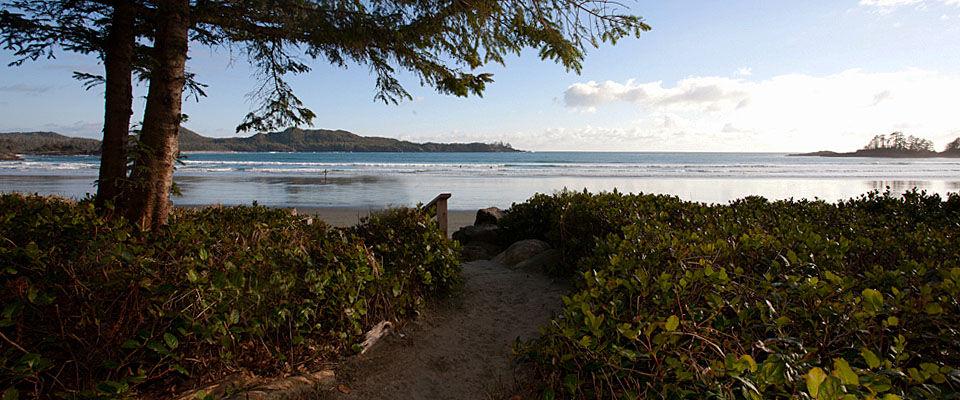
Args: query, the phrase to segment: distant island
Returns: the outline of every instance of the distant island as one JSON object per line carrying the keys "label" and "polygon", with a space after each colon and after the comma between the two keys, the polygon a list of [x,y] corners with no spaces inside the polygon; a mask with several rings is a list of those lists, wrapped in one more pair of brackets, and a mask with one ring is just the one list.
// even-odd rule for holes
{"label": "distant island", "polygon": [[790,156],[848,157],[897,158],[960,158],[960,137],[948,144],[942,152],[935,152],[932,141],[912,136],[906,136],[900,131],[885,135],[877,135],[863,148],[853,152],[842,153],[830,151],[820,151],[808,153],[788,154]]}
{"label": "distant island", "polygon": [[18,154],[45,155],[94,155],[100,153],[100,140],[70,137],[51,132],[13,132],[11,133],[0,133],[0,161],[19,160]]}
{"label": "distant island", "polygon": [[[385,152],[520,152],[507,143],[417,143],[389,138],[360,136],[344,130],[309,130],[290,128],[281,132],[269,133],[259,133],[249,137],[231,138],[214,138],[206,137],[186,128],[181,128],[179,139],[181,152]],[[0,134],[0,160],[18,160],[17,154],[40,155],[100,155],[100,140],[70,137],[52,132],[11,132]]]}

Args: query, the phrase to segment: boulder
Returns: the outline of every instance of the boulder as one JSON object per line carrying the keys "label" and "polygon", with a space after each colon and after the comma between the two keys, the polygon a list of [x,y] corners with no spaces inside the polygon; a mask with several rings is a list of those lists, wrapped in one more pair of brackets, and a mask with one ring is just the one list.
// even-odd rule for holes
{"label": "boulder", "polygon": [[549,244],[543,241],[535,239],[529,239],[516,242],[509,246],[507,250],[495,257],[491,261],[512,266],[529,259],[552,248]]}
{"label": "boulder", "polygon": [[556,249],[549,249],[526,260],[522,261],[511,267],[514,269],[520,269],[541,272],[554,270],[562,263],[562,255],[560,251]]}
{"label": "boulder", "polygon": [[475,225],[463,227],[452,235],[453,239],[465,245],[477,241],[481,242],[496,243],[497,241],[497,235],[499,228],[494,225]]}
{"label": "boulder", "polygon": [[477,211],[477,213],[474,225],[476,226],[487,225],[498,225],[501,218],[503,217],[504,213],[503,211],[496,207],[488,207],[490,208],[481,209]]}
{"label": "boulder", "polygon": [[502,249],[500,247],[494,244],[486,242],[475,241],[464,246],[461,251],[461,255],[464,261],[489,260],[499,253]]}

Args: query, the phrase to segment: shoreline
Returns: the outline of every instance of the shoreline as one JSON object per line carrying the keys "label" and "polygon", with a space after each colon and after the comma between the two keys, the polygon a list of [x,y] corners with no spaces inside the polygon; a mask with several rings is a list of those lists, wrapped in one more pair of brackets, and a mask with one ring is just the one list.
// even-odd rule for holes
{"label": "shoreline", "polygon": [[[296,210],[298,215],[309,215],[323,221],[329,225],[337,227],[346,227],[356,225],[362,218],[374,213],[388,209],[387,207],[361,207],[357,206],[349,207],[304,206],[290,207],[282,206],[266,206],[270,208],[289,210]],[[448,213],[448,237],[461,228],[465,226],[473,225],[478,210],[456,210],[450,209]],[[180,208],[202,208],[216,206],[219,204],[199,204],[195,205],[174,205]]]}

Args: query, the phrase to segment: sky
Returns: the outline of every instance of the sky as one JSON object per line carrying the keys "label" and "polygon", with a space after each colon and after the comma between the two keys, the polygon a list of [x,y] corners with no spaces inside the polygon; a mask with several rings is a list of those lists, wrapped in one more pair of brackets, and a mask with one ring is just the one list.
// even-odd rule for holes
{"label": "sky", "polygon": [[[897,131],[932,140],[938,150],[960,135],[960,0],[733,0],[721,2],[709,0],[625,0],[631,14],[642,16],[653,29],[637,38],[589,49],[580,75],[549,61],[541,61],[533,49],[506,60],[506,66],[488,65],[477,70],[495,74],[482,97],[459,98],[438,93],[407,73],[399,77],[414,99],[395,106],[374,101],[375,79],[365,66],[333,67],[320,60],[310,63],[313,72],[288,79],[298,96],[317,116],[313,128],[346,130],[360,135],[389,137],[420,142],[507,142],[520,149],[538,151],[723,151],[746,152],[852,151],[865,145],[874,135]],[[103,87],[86,90],[70,76],[73,70],[101,74],[103,66],[94,58],[59,51],[55,60],[43,60],[0,69],[0,131],[53,131],[71,136],[101,138],[103,109]],[[240,137],[233,129],[254,106],[247,95],[257,83],[244,58],[233,59],[227,50],[193,47],[187,69],[208,85],[206,98],[184,100],[185,126],[207,137]],[[134,123],[142,117],[146,87],[136,89]],[[5,65],[13,59],[10,52],[0,51],[0,61]]]}

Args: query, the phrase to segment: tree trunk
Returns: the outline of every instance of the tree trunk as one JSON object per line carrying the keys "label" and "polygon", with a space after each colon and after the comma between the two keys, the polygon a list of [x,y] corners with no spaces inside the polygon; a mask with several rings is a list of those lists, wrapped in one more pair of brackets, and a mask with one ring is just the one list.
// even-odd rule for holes
{"label": "tree trunk", "polygon": [[136,16],[136,6],[129,0],[119,0],[114,3],[113,14],[104,56],[105,74],[105,109],[100,171],[95,204],[101,210],[106,202],[115,202],[120,199],[120,181],[126,177],[126,148],[128,140],[130,119],[132,115],[132,87],[131,80],[135,38],[134,28]]}
{"label": "tree trunk", "polygon": [[182,92],[185,81],[185,64],[188,50],[189,0],[159,0],[157,4],[156,36],[154,44],[153,64],[140,141],[140,153],[131,173],[131,186],[126,204],[127,216],[133,221],[140,224],[142,229],[151,230],[166,225],[171,206],[170,198],[175,158],[178,151],[178,138],[181,115]]}

